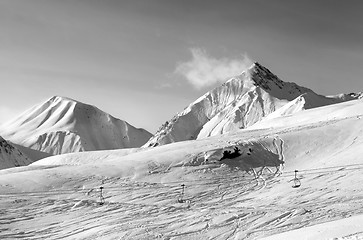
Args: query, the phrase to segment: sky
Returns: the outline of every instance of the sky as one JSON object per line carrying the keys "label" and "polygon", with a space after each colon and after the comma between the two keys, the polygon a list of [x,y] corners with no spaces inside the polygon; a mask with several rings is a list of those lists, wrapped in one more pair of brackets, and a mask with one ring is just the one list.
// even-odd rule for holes
{"label": "sky", "polygon": [[0,0],[0,87],[1,91],[0,114],[0,124],[9,121],[27,109],[55,95],[63,96],[96,106],[102,110],[135,126],[144,128],[153,133],[164,123],[206,92],[244,70],[252,61],[257,61],[269,69],[283,80],[307,87],[320,94],[329,95],[363,91],[363,2],[352,0],[343,1],[327,0],[223,0],[182,0],[28,0]]}

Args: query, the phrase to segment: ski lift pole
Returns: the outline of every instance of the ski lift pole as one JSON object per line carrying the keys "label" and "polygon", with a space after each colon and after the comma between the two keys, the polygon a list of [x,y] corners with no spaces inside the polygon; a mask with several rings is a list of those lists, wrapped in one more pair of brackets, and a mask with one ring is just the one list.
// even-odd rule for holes
{"label": "ski lift pole", "polygon": [[181,187],[182,187],[182,191],[180,195],[181,196],[179,196],[177,201],[180,203],[183,203],[184,201],[183,197],[184,195],[185,184],[182,184]]}
{"label": "ski lift pole", "polygon": [[104,202],[103,191],[103,186],[101,186],[100,189],[100,203],[98,204],[103,205],[105,201]]}
{"label": "ski lift pole", "polygon": [[297,174],[298,170],[295,170],[295,176],[293,180],[294,181],[294,185],[291,187],[296,188],[297,188],[301,186],[301,183],[297,176]]}
{"label": "ski lift pole", "polygon": [[182,197],[184,195],[185,185],[185,184],[180,185],[182,186]]}

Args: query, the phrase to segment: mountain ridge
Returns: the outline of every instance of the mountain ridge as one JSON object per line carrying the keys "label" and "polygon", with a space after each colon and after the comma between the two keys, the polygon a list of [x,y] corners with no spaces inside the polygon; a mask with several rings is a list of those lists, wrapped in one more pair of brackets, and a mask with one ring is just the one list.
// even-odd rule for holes
{"label": "mountain ridge", "polygon": [[31,164],[33,161],[26,156],[25,154],[12,144],[7,141],[2,137],[0,135],[0,170],[3,169],[13,167],[25,166]]}
{"label": "mountain ridge", "polygon": [[312,90],[298,85],[292,82],[285,82],[280,79],[268,69],[257,62],[255,62],[250,68],[219,86],[206,93],[192,103],[182,111],[178,113],[169,121],[162,125],[156,133],[143,147],[149,147],[162,145],[174,142],[203,138],[220,134],[235,130],[247,128],[300,96],[304,94],[309,93],[305,98],[309,98],[320,99],[316,104],[304,105],[294,111],[303,110],[310,107],[316,107],[340,102],[345,100],[341,98],[330,98],[317,94]]}
{"label": "mountain ridge", "polygon": [[94,106],[77,101],[67,97],[54,96],[43,102],[31,108],[10,122],[1,126],[0,131],[3,136],[15,143],[35,150],[52,154],[58,154],[74,152],[139,147],[145,143],[153,134],[141,128],[135,128],[126,121],[118,119]]}

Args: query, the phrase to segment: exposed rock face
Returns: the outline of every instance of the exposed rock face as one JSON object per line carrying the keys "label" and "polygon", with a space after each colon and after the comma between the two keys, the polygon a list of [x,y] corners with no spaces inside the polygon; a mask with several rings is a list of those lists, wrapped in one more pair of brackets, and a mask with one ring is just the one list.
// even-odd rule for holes
{"label": "exposed rock face", "polygon": [[5,140],[0,136],[0,169],[2,169],[14,167],[24,166],[28,165],[33,162],[33,161],[26,156],[20,151],[10,143]]}

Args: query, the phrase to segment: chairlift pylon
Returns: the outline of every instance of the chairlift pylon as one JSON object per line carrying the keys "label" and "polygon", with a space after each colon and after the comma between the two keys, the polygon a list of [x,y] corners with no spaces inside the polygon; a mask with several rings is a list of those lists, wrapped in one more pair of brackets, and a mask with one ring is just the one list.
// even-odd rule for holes
{"label": "chairlift pylon", "polygon": [[184,192],[185,184],[182,184],[181,187],[182,187],[182,191],[180,195],[178,196],[177,201],[179,203],[184,203],[185,202],[183,198],[184,194]]}
{"label": "chairlift pylon", "polygon": [[298,170],[295,170],[295,176],[293,180],[294,183],[292,187],[295,188],[297,188],[301,186],[301,183],[298,177],[297,178],[297,174]]}
{"label": "chairlift pylon", "polygon": [[103,205],[105,202],[104,198],[102,194],[103,190],[103,188],[101,185],[100,190],[100,200],[99,205]]}

